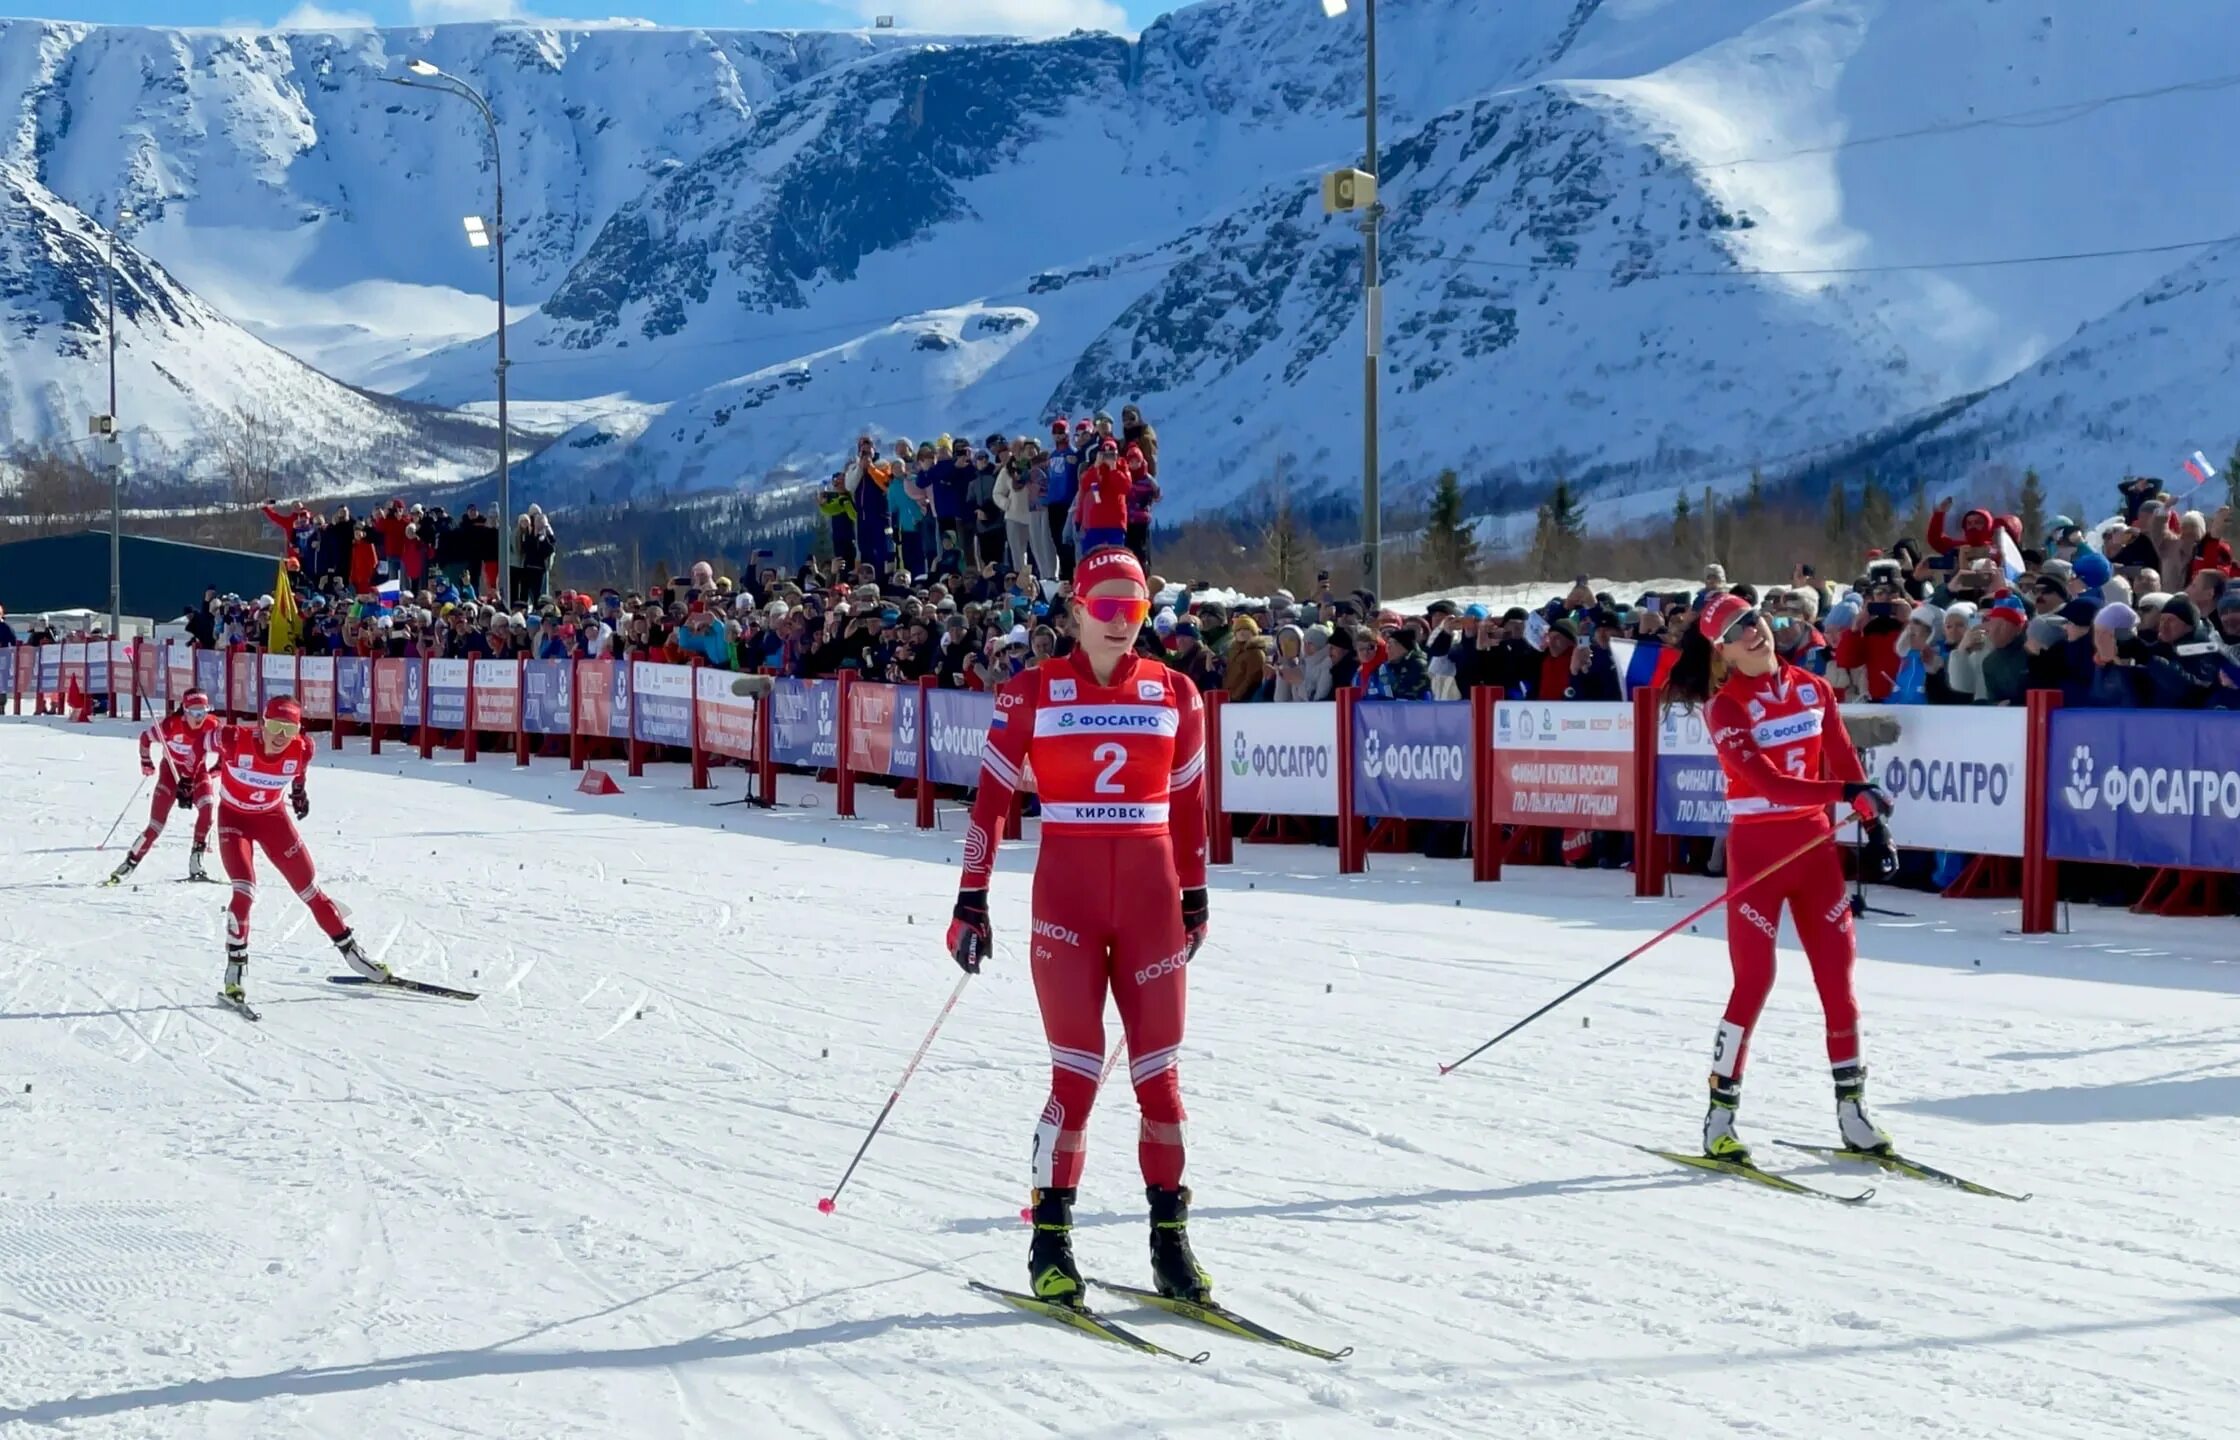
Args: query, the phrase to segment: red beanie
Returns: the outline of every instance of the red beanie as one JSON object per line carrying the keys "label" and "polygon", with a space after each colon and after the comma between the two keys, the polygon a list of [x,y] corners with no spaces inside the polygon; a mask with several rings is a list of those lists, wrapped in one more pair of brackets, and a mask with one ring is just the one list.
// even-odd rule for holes
{"label": "red beanie", "polygon": [[1131,580],[1138,588],[1147,590],[1146,578],[1140,563],[1132,552],[1124,548],[1109,546],[1093,551],[1079,561],[1073,580],[1075,595],[1086,595],[1096,586],[1106,581],[1117,579]]}

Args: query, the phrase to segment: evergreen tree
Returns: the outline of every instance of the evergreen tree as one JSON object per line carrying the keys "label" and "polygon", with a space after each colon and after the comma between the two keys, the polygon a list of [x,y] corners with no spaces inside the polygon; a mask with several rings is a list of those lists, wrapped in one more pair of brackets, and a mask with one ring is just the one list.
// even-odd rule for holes
{"label": "evergreen tree", "polygon": [[1478,544],[1474,529],[1464,515],[1464,502],[1456,472],[1445,468],[1437,477],[1425,524],[1424,558],[1428,571],[1428,584],[1435,589],[1465,584],[1475,579],[1479,563]]}
{"label": "evergreen tree", "polygon": [[1868,546],[1886,548],[1894,540],[1895,513],[1890,497],[1878,482],[1873,472],[1869,471],[1864,478],[1856,524],[1857,531]]}
{"label": "evergreen tree", "polygon": [[1931,513],[1926,484],[1917,478],[1913,487],[1905,516],[1903,533],[1921,543],[1926,552],[1926,537]]}
{"label": "evergreen tree", "polygon": [[1762,515],[1765,501],[1763,479],[1760,469],[1754,466],[1751,471],[1747,488],[1738,512],[1742,517],[1755,518]]}
{"label": "evergreen tree", "polygon": [[1312,539],[1299,525],[1290,510],[1287,492],[1278,492],[1272,517],[1262,533],[1262,560],[1276,587],[1303,594],[1312,548]]}
{"label": "evergreen tree", "polygon": [[1584,526],[1583,511],[1572,494],[1567,480],[1559,478],[1552,492],[1539,508],[1535,534],[1533,559],[1541,574],[1550,578],[1567,577],[1575,573]]}
{"label": "evergreen tree", "polygon": [[1848,493],[1839,479],[1830,486],[1824,530],[1825,538],[1836,563],[1830,573],[1847,573],[1855,550],[1853,522],[1850,514]]}
{"label": "evergreen tree", "polygon": [[1672,552],[1677,557],[1685,554],[1694,536],[1693,516],[1691,506],[1685,491],[1680,491],[1676,496],[1673,508],[1670,539]]}
{"label": "evergreen tree", "polygon": [[1701,506],[1703,532],[1702,537],[1702,561],[1707,565],[1717,559],[1717,505],[1715,491],[1707,484],[1703,491]]}
{"label": "evergreen tree", "polygon": [[[2228,504],[2232,506],[2236,517],[2240,517],[2240,442],[2236,444],[2224,467],[2224,478],[2227,484]],[[2240,537],[2225,535],[2228,542]]]}
{"label": "evergreen tree", "polygon": [[2042,542],[2047,518],[2044,493],[2038,473],[2032,468],[2025,471],[2019,494],[2018,509],[2025,544],[2034,547]]}

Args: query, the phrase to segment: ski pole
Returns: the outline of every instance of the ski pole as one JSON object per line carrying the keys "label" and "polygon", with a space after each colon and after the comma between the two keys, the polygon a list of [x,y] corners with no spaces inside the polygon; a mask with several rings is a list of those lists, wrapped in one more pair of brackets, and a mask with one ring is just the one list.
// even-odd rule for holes
{"label": "ski pole", "polygon": [[97,852],[104,849],[127,813],[132,809],[150,778],[144,774],[139,783],[105,836],[102,842],[95,847]]}
{"label": "ski pole", "polygon": [[939,1013],[887,1099],[877,1118],[833,1191],[816,1203],[821,1214],[834,1214],[837,1199],[874,1139],[880,1132],[914,1073],[930,1048],[942,1025],[962,995],[973,974],[965,972]]}
{"label": "ski pole", "polygon": [[1619,969],[1734,895],[1750,889],[1821,844],[1834,843],[1830,836],[1816,836],[1793,852],[1739,883],[1731,881],[1719,894],[1674,922],[1667,928],[1452,1063],[1440,1065],[1439,1072],[1443,1077]]}

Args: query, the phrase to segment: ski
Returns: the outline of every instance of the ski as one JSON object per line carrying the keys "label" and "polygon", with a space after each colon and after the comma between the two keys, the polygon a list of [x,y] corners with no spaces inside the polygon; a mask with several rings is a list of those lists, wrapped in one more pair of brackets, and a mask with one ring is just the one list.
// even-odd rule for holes
{"label": "ski", "polygon": [[1093,1279],[1088,1283],[1102,1290],[1167,1312],[1224,1333],[1261,1342],[1327,1361],[1341,1360],[1353,1354],[1353,1346],[1333,1351],[1282,1334],[1215,1303],[1200,1303],[1164,1296],[1155,1291]]}
{"label": "ski", "polygon": [[244,999],[238,999],[220,992],[219,1001],[222,1007],[230,1010],[251,1022],[261,1021],[261,1014]]}
{"label": "ski", "polygon": [[402,977],[391,976],[385,979],[375,979],[354,974],[327,976],[330,983],[404,992],[440,998],[468,1001],[478,1001],[480,993]]}
{"label": "ski", "polygon": [[2030,1200],[2031,1194],[2012,1194],[1964,1178],[1895,1153],[1879,1153],[1840,1147],[1831,1147],[1784,1140],[1777,1142],[1789,1148],[1832,1161],[1852,1161],[1876,1165],[1893,1173],[1977,1195],[2019,1202]]}
{"label": "ski", "polygon": [[1851,1205],[1864,1203],[1876,1193],[1872,1188],[1856,1194],[1845,1194],[1821,1189],[1763,1169],[1752,1163],[1721,1159],[1703,1155],[1663,1150],[1643,1145],[1635,1147],[1648,1153],[1675,1163],[1742,1178],[1775,1190]]}
{"label": "ski", "polygon": [[1189,1355],[1163,1347],[1092,1312],[989,1285],[975,1280],[968,1282],[972,1289],[1022,1312],[1054,1320],[1096,1338],[1144,1353],[1182,1361],[1189,1364],[1201,1364],[1210,1357],[1210,1351]]}

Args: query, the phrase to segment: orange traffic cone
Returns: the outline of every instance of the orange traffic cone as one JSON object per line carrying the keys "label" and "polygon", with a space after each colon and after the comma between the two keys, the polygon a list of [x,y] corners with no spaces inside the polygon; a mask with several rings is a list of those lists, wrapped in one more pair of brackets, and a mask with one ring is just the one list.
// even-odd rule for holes
{"label": "orange traffic cone", "polygon": [[615,795],[622,793],[621,787],[609,774],[595,767],[589,767],[586,771],[578,787],[579,792],[598,796]]}

